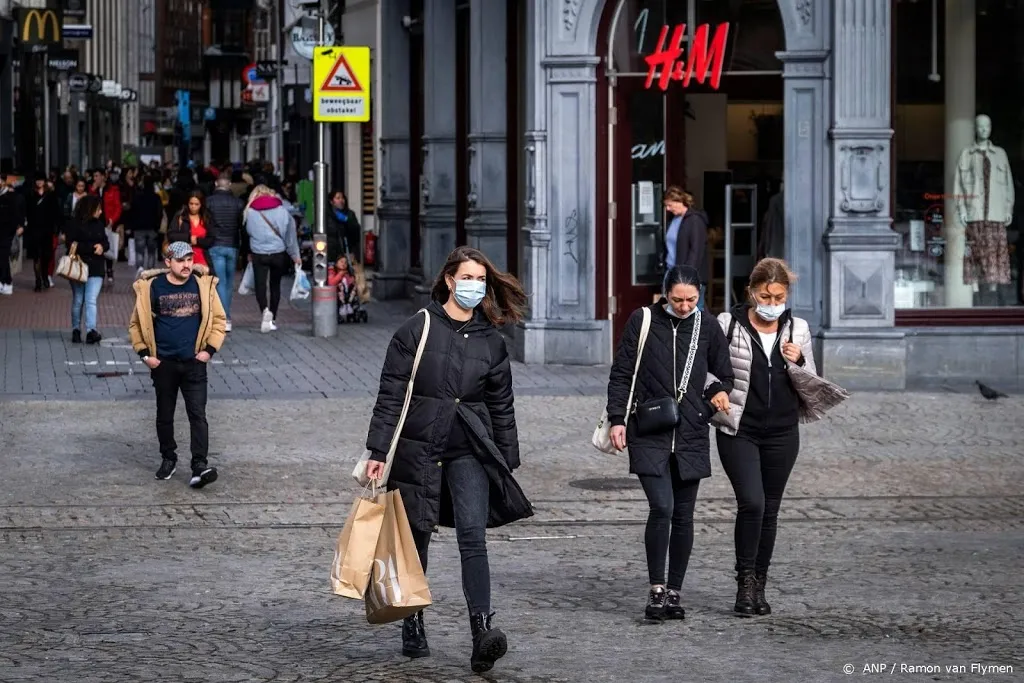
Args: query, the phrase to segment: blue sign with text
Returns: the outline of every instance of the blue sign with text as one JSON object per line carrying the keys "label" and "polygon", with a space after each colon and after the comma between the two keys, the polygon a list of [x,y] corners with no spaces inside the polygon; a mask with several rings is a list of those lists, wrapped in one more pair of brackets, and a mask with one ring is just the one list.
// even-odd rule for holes
{"label": "blue sign with text", "polygon": [[190,92],[185,90],[179,90],[175,92],[178,105],[178,115],[179,121],[182,127],[182,135],[184,140],[191,141],[191,119],[190,96]]}

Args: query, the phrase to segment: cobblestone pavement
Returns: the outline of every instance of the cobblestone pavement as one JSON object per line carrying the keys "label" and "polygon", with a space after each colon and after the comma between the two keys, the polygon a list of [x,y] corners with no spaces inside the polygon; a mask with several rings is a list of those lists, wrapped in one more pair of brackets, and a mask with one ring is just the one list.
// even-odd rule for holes
{"label": "cobblestone pavement", "polygon": [[[375,392],[384,354],[394,329],[417,309],[410,301],[370,303],[370,323],[341,325],[337,338],[313,339],[307,302],[292,303],[283,299],[279,314],[280,330],[273,334],[260,334],[254,297],[235,297],[233,305],[234,329],[220,354],[215,355],[210,372],[210,398],[281,399],[370,396]],[[132,350],[126,330],[134,299],[130,287],[133,272],[121,263],[112,291],[101,294],[99,324],[105,339],[97,346],[71,344],[69,319],[70,291],[65,282],[53,290],[37,294],[31,291],[31,283],[16,290],[14,297],[0,297],[0,400],[130,400],[153,393],[148,370]],[[608,367],[532,366],[517,364],[514,373],[519,394],[596,394],[604,392],[608,374]]]}
{"label": "cobblestone pavement", "polygon": [[[537,508],[533,519],[489,533],[495,609],[512,647],[488,681],[839,681],[848,663],[862,679],[865,666],[939,666],[930,673],[895,672],[903,680],[981,680],[970,664],[1013,666],[1014,673],[988,672],[984,680],[1020,680],[1024,670],[1021,553],[1024,548],[1024,401],[1016,398],[991,405],[969,395],[857,394],[826,421],[803,429],[803,448],[784,505],[769,593],[775,615],[752,620],[732,618],[732,498],[715,456],[715,474],[701,487],[693,558],[683,589],[687,620],[649,627],[641,622],[646,576],[642,537],[647,504],[621,458],[598,454],[587,443],[601,400],[594,396],[523,396],[517,400],[524,465],[517,475]],[[443,529],[433,546],[430,576],[435,603],[426,616],[433,657],[412,661],[400,657],[398,625],[368,626],[359,603],[329,595],[328,575],[334,540],[354,491],[346,475],[365,434],[371,399],[353,396],[324,400],[215,401],[210,408],[213,457],[223,477],[202,492],[186,488],[184,471],[169,482],[156,482],[152,402],[0,402],[0,584],[0,682],[119,681],[482,681],[467,671],[470,646],[453,533]],[[954,664],[969,667],[965,675],[945,672]],[[179,420],[179,443],[187,443],[185,421]]]}

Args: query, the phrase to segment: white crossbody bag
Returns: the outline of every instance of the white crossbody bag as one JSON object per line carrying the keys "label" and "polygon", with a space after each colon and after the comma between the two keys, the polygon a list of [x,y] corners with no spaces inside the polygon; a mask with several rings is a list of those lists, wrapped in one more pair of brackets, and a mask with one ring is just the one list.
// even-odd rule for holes
{"label": "white crossbody bag", "polygon": [[[386,458],[384,472],[381,480],[377,482],[377,486],[384,487],[387,483],[400,438],[408,413],[413,393],[413,387],[415,379],[424,351],[429,332],[431,322],[429,312],[425,309],[421,309],[420,313],[424,315],[425,321],[422,333],[417,348],[406,393],[402,410],[394,432]],[[367,467],[372,451],[366,450],[359,459],[352,473],[353,478],[362,487],[368,486],[370,481],[367,475]]]}
{"label": "white crossbody bag", "polygon": [[[647,307],[643,307],[643,319],[638,344],[636,360],[627,403],[627,416],[632,411],[635,386],[643,352],[648,337],[651,324],[651,310]],[[613,455],[619,452],[611,442],[610,431],[611,427],[608,417],[607,409],[605,409],[593,433],[592,442],[595,448],[605,453]]]}

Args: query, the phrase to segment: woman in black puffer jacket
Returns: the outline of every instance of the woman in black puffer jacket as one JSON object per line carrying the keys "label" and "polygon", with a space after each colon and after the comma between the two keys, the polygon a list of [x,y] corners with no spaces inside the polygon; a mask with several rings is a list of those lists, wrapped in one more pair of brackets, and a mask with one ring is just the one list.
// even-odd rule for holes
{"label": "woman in black puffer jacket", "polygon": [[[674,266],[665,275],[662,300],[634,312],[627,322],[610,374],[607,406],[612,444],[620,450],[629,447],[630,472],[639,476],[650,505],[645,541],[651,588],[644,615],[650,620],[681,619],[686,615],[679,595],[693,543],[693,513],[700,480],[711,475],[709,421],[717,410],[729,411],[728,393],[733,388],[733,374],[726,338],[716,321],[698,311],[701,277],[692,266]],[[629,397],[646,310],[650,316],[650,325],[637,372],[633,402],[629,406]],[[649,419],[669,412],[674,398],[679,421],[660,430],[651,430]],[[705,387],[709,370],[718,380]],[[666,553],[668,557],[668,579],[666,583]]]}
{"label": "woman in black puffer jacket", "polygon": [[[504,633],[491,627],[489,568],[484,530],[533,515],[530,504],[510,473],[520,465],[509,354],[498,326],[520,321],[528,299],[515,277],[497,270],[479,250],[461,246],[453,251],[433,286],[431,302],[426,309],[431,321],[424,352],[415,378],[411,403],[388,477],[388,488],[400,490],[424,571],[431,534],[437,525],[455,527],[461,557],[463,586],[469,608],[473,638],[472,670],[487,671],[508,649]],[[396,332],[387,351],[367,441],[372,457],[366,469],[370,480],[383,477],[386,456],[400,416],[417,348],[426,324],[422,312],[406,321]],[[406,619],[403,625],[403,655],[411,657],[428,656],[429,652],[421,612]]]}
{"label": "woman in black puffer jacket", "polygon": [[67,246],[75,245],[77,254],[88,268],[88,277],[85,283],[71,281],[73,295],[71,308],[72,326],[72,343],[82,343],[81,328],[83,312],[87,331],[86,342],[90,344],[99,343],[102,338],[97,329],[98,298],[102,288],[107,260],[103,254],[111,248],[105,229],[101,199],[94,195],[87,195],[79,200],[74,211],[74,218],[65,230]]}

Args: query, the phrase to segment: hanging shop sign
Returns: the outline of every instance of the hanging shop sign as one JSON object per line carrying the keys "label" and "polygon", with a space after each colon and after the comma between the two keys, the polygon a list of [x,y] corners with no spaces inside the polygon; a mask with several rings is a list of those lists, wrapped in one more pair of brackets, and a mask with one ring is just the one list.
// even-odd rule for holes
{"label": "hanging shop sign", "polygon": [[87,4],[86,0],[63,0],[64,19],[71,18],[78,20],[84,20],[87,13]]}
{"label": "hanging shop sign", "polygon": [[317,38],[318,22],[310,17],[303,17],[292,28],[290,34],[291,43],[296,53],[307,60],[312,60],[316,47],[320,44],[327,46],[335,45],[335,32],[333,26],[329,23],[325,23],[324,41],[318,44]]}
{"label": "hanging shop sign", "polygon": [[18,37],[23,47],[31,49],[38,47],[60,46],[62,39],[62,30],[63,18],[60,10],[51,9],[17,8],[14,13],[17,20]]}
{"label": "hanging shop sign", "polygon": [[93,29],[92,25],[86,24],[64,24],[62,28],[63,34],[63,38],[67,40],[91,40],[93,36]]}
{"label": "hanging shop sign", "polygon": [[69,72],[76,71],[79,66],[79,53],[75,50],[56,50],[50,49],[47,53],[47,67],[51,70],[56,71]]}
{"label": "hanging shop sign", "polygon": [[703,24],[696,28],[688,54],[684,56],[683,39],[686,32],[686,24],[676,24],[669,38],[669,25],[662,26],[656,50],[645,58],[648,68],[645,88],[649,89],[655,82],[662,91],[667,90],[669,83],[673,81],[680,82],[683,87],[688,87],[692,79],[696,78],[697,83],[703,84],[707,81],[711,88],[718,90],[722,75],[728,35],[729,23],[723,23],[716,26],[714,34],[709,43],[710,24]]}

